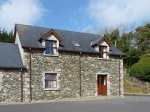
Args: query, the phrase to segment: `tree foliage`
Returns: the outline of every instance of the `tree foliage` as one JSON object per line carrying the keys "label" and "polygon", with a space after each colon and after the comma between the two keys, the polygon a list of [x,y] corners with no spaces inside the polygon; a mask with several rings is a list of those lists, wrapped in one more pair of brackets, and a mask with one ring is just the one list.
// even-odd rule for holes
{"label": "tree foliage", "polygon": [[119,29],[116,29],[111,32],[105,32],[104,36],[105,40],[109,42],[109,43],[118,47],[119,46],[120,36]]}
{"label": "tree foliage", "polygon": [[150,52],[150,24],[147,24],[144,26],[136,28],[137,29],[133,32],[125,33],[124,32],[121,36],[119,31],[120,30],[116,29],[111,32],[106,32],[104,35],[105,39],[110,42],[110,43],[114,45],[126,54],[125,61],[126,66],[129,67],[131,66],[138,61],[140,56],[142,55]]}
{"label": "tree foliage", "polygon": [[135,33],[137,42],[138,49],[143,53],[149,53],[150,51],[150,24],[149,24],[144,25],[146,26],[140,27],[137,28]]}
{"label": "tree foliage", "polygon": [[138,63],[134,64],[131,68],[130,73],[130,75],[141,79],[144,80],[150,81],[150,54],[145,55],[141,56],[141,57]]}
{"label": "tree foliage", "polygon": [[[143,54],[148,54],[150,53],[150,24],[146,24],[146,25],[136,28],[136,30],[132,32],[124,33],[120,35],[120,33],[118,29],[116,29],[111,32],[106,32],[104,35],[105,39],[110,43],[114,45],[118,48],[127,55],[126,56],[124,59],[124,65],[128,70],[130,74],[131,72],[132,76],[144,76],[143,79],[149,78],[150,77],[146,74],[150,72],[146,72],[148,68],[147,67],[147,63],[148,61],[150,63],[148,60],[150,58],[145,57],[145,55]],[[143,62],[146,60],[147,62]],[[130,68],[132,71],[130,72]],[[136,73],[135,74],[135,75],[132,74]],[[139,67],[142,66],[141,68]],[[150,67],[149,68],[150,70]]]}
{"label": "tree foliage", "polygon": [[13,33],[11,32],[7,32],[7,31],[3,29],[4,30],[0,30],[0,42],[10,42],[8,43],[12,42]]}

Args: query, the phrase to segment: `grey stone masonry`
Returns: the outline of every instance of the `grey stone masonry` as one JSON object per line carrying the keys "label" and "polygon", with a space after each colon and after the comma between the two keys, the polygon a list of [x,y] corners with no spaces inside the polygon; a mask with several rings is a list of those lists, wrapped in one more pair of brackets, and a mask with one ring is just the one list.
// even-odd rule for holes
{"label": "grey stone masonry", "polygon": [[[21,102],[22,99],[24,101],[22,102],[37,101],[58,99],[69,98],[74,98],[92,96],[97,96],[97,75],[107,75],[107,95],[110,96],[114,96],[123,95],[123,61],[121,58],[117,58],[101,59],[96,55],[87,54],[67,53],[63,52],[59,53],[59,56],[45,56],[41,50],[32,50],[32,51],[31,55],[29,51],[25,50],[24,54],[24,65],[26,66],[27,70],[23,72],[21,72],[18,70],[0,70],[0,102]],[[43,75],[46,71],[47,72],[57,73],[58,77],[57,79],[58,84],[58,88],[55,90],[46,90],[43,86]],[[22,82],[21,81],[21,76],[23,77]],[[30,86],[30,79],[31,81],[31,89]],[[31,65],[31,72],[30,69],[30,63]],[[31,74],[31,80],[30,77],[30,72]],[[31,56],[31,60],[30,61],[30,56]]]}
{"label": "grey stone masonry", "polygon": [[19,71],[15,70],[0,70],[0,102],[21,102],[21,73]]}
{"label": "grey stone masonry", "polygon": [[[80,97],[92,96],[96,96],[97,94],[97,75],[106,74],[108,81],[107,79],[108,86],[107,95],[122,95],[123,93],[123,68],[122,59],[116,58],[111,58],[106,60],[100,59],[99,59],[97,55],[82,54],[82,55],[77,54],[73,53],[65,53],[63,52],[58,55],[60,56],[47,56],[43,55],[43,52],[39,51],[33,52],[35,51],[32,51],[31,62],[31,66],[32,70],[31,72],[32,78],[31,76],[32,84],[32,99],[33,101],[44,100],[48,100],[66,98],[71,98]],[[59,88],[56,90],[45,90],[43,87],[43,73],[45,72],[55,72],[60,75],[58,77],[58,82]],[[25,89],[24,87],[25,100],[30,99],[29,96],[30,92],[29,91],[29,69],[26,74],[26,78],[24,83]],[[29,59],[30,53],[26,51],[25,54],[25,60],[27,68],[29,68]]]}

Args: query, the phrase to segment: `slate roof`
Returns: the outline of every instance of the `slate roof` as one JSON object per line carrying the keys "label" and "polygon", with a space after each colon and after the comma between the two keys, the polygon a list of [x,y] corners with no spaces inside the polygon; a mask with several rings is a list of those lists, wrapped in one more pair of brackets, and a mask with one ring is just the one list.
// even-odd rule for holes
{"label": "slate roof", "polygon": [[19,49],[17,45],[13,43],[0,43],[0,68],[6,68],[10,69],[8,68],[13,69],[15,69],[24,68],[21,58],[19,51]]}
{"label": "slate roof", "polygon": [[[53,29],[56,33],[62,37],[63,42],[63,46],[59,48],[59,50],[66,51],[80,52],[87,53],[99,53],[95,51],[93,47],[91,47],[91,42],[93,42],[98,39],[102,38],[101,36],[96,34],[86,33],[70,31],[63,30],[57,29]],[[23,47],[32,48],[43,48],[41,43],[39,41],[42,35],[50,30],[50,28],[41,27],[28,25],[16,24],[16,31],[18,32],[21,43]],[[120,50],[114,47],[111,47],[110,50],[110,55],[124,55]],[[78,43],[81,46],[75,48],[74,43]]]}

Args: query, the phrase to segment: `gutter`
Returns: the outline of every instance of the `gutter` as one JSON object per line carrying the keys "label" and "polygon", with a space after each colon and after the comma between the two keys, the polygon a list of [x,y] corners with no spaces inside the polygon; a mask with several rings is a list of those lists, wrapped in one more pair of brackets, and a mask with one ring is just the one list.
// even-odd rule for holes
{"label": "gutter", "polygon": [[23,94],[24,96],[23,91],[23,85],[24,87],[23,82],[23,76],[22,71],[23,71],[21,67],[20,71],[21,79],[21,99],[20,99],[22,103],[23,101]]}
{"label": "gutter", "polygon": [[80,87],[79,87],[80,89],[79,94],[81,98],[82,96],[82,80],[81,67],[81,58],[82,52],[80,52],[79,55],[79,75]]}
{"label": "gutter", "polygon": [[[119,96],[121,96],[121,67],[120,69],[121,63],[119,58]],[[120,57],[121,59],[121,56]]]}
{"label": "gutter", "polygon": [[[82,52],[82,55],[84,53],[85,54],[98,55],[100,54],[97,52],[93,52],[83,51],[71,50],[59,48],[58,51],[61,52],[67,52],[74,53],[78,53]],[[115,57],[126,56],[123,54],[115,54],[109,53],[110,56],[117,56]],[[32,47],[32,49],[43,50],[45,48],[41,47]],[[31,46],[23,46],[24,49],[31,49]]]}
{"label": "gutter", "polygon": [[30,103],[32,100],[32,59],[31,61],[32,57],[32,50],[33,49],[29,48],[30,55],[30,59],[29,62],[30,60],[29,65],[29,76],[30,80],[29,78],[29,82],[30,96]]}

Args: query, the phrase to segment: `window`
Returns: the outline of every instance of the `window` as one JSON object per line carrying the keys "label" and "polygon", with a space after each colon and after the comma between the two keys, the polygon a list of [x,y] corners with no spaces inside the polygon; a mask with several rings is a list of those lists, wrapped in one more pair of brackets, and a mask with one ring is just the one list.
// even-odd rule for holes
{"label": "window", "polygon": [[57,83],[57,73],[45,73],[44,76],[44,88],[47,89],[57,89],[58,88]]}
{"label": "window", "polygon": [[72,43],[74,47],[80,47],[80,44],[77,42],[73,41]]}
{"label": "window", "polygon": [[99,50],[100,54],[99,57],[102,58],[107,58],[107,53],[108,55],[107,50],[107,46],[99,46]]}
{"label": "window", "polygon": [[46,40],[45,43],[45,54],[48,55],[56,55],[57,53],[57,49],[58,51],[57,46],[57,41],[55,40]]}

